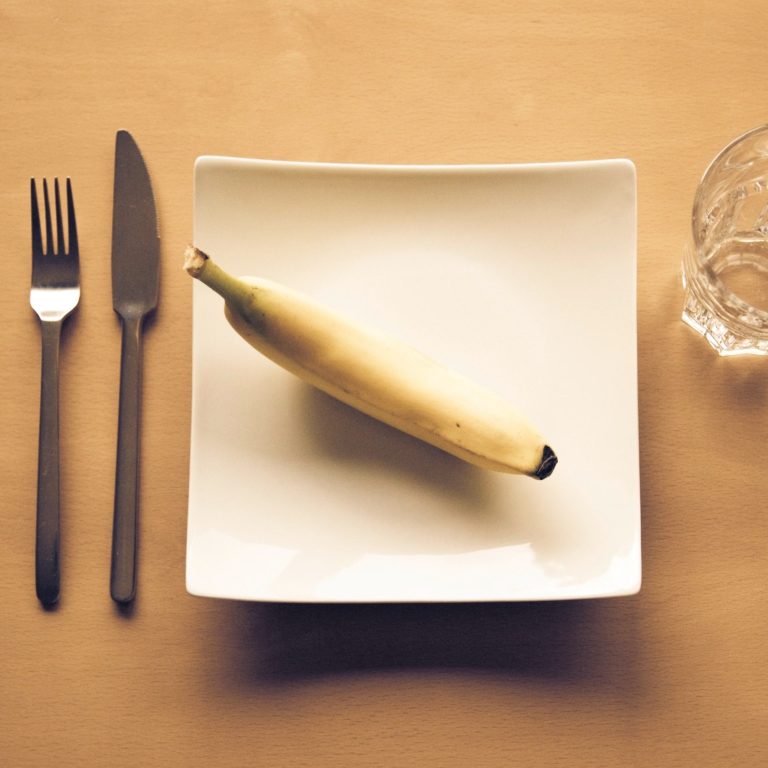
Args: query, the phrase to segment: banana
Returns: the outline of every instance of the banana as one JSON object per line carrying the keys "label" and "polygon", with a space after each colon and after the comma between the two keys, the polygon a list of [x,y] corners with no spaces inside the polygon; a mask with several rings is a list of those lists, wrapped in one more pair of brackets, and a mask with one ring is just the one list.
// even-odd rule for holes
{"label": "banana", "polygon": [[236,278],[226,273],[206,254],[191,245],[186,250],[185,270],[222,296],[227,320],[246,341],[274,362],[315,387],[362,412],[479,467],[502,472],[524,474],[540,479],[550,476],[558,459],[533,426],[501,397],[441,365],[407,345],[349,321],[291,289],[266,279],[248,277]]}

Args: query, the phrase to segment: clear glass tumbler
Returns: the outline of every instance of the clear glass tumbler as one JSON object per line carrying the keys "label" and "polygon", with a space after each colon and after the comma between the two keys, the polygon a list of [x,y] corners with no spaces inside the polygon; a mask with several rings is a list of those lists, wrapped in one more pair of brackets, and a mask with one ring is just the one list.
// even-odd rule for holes
{"label": "clear glass tumbler", "polygon": [[723,149],[707,168],[696,191],[692,215],[692,237],[685,250],[682,269],[685,298],[682,320],[703,336],[720,355],[768,355],[768,124],[741,135]]}

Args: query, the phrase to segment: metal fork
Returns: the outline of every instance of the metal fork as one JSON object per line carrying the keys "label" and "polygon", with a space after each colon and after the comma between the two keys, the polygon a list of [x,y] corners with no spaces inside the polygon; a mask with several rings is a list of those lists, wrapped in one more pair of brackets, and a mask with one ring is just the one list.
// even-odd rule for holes
{"label": "metal fork", "polygon": [[53,227],[47,180],[43,179],[43,195],[45,218],[45,251],[43,241],[35,180],[31,178],[32,272],[30,303],[41,322],[42,352],[36,527],[36,594],[43,605],[52,605],[59,599],[60,585],[59,542],[60,538],[59,437],[59,352],[63,320],[76,308],[80,297],[79,274],[79,251],[71,181],[66,179],[67,211],[67,246],[64,241],[64,231],[59,183],[57,177],[54,182],[56,233],[56,247],[54,251]]}

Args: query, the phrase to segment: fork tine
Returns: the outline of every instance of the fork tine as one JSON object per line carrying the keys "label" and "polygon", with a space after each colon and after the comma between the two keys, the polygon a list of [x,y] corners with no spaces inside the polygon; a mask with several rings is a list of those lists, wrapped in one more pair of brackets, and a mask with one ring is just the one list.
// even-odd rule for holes
{"label": "fork tine", "polygon": [[52,223],[48,190],[47,179],[43,178],[44,205],[45,215],[46,243],[45,255],[48,256],[53,255],[53,248],[52,243],[53,239],[52,232]]}
{"label": "fork tine", "polygon": [[78,240],[75,213],[71,181],[67,176],[66,183],[68,217],[68,227],[69,255],[77,258],[79,253],[78,246]]}
{"label": "fork tine", "polygon": [[56,251],[57,255],[62,256],[65,254],[65,244],[63,226],[61,203],[59,183],[58,176],[54,180],[54,188],[56,227]]}
{"label": "fork tine", "polygon": [[40,216],[35,178],[30,178],[31,207],[32,231],[32,246],[33,256],[38,256],[42,255],[42,240]]}

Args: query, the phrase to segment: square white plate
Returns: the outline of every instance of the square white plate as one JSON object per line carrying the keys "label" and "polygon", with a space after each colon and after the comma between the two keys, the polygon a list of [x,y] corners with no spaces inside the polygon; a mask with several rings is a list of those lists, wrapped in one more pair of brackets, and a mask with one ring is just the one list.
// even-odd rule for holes
{"label": "square white plate", "polygon": [[602,597],[636,593],[641,578],[636,355],[636,184],[634,164],[626,160],[521,165],[413,166],[318,164],[202,156],[195,165],[194,242],[233,274],[261,275],[298,289],[362,322],[389,331],[442,362],[503,393],[535,422],[560,457],[555,473],[544,481],[480,470],[375,421],[313,390],[251,349],[225,322],[222,300],[202,284],[194,283],[192,428],[186,586],[193,595],[266,601],[327,602],[511,601]]}

